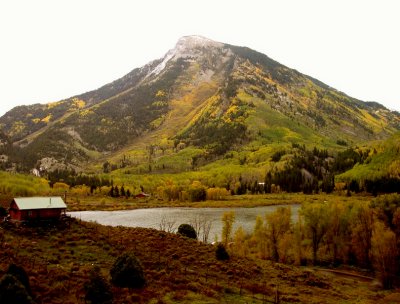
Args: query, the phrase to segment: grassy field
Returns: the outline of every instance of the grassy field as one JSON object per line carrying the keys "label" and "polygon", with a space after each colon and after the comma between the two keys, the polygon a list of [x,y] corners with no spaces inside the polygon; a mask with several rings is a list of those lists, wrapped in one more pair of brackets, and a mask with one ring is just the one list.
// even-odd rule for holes
{"label": "grassy field", "polygon": [[332,194],[328,195],[322,194],[307,195],[295,193],[284,193],[280,194],[245,195],[235,196],[230,196],[223,200],[213,201],[209,200],[201,202],[177,201],[165,201],[154,198],[145,198],[141,199],[137,198],[113,198],[106,196],[68,196],[67,201],[68,211],[101,210],[126,210],[146,208],[173,207],[213,208],[226,207],[249,207],[276,205],[280,205],[301,204],[305,202],[359,202],[368,202],[373,198],[370,196],[364,196],[360,195],[356,196],[348,197],[344,195]]}
{"label": "grassy field", "polygon": [[280,303],[394,303],[387,299],[396,298],[396,292],[376,291],[371,287],[371,283],[351,278],[338,277],[316,271],[310,268],[289,266],[259,259],[236,257],[232,252],[230,261],[216,261],[214,246],[176,235],[149,229],[114,227],[109,227],[72,220],[67,224],[54,227],[21,227],[5,226],[1,227],[2,236],[0,246],[0,276],[4,273],[9,264],[13,262],[24,267],[29,276],[33,297],[36,303],[84,303],[84,285],[88,278],[88,274],[94,265],[99,266],[103,276],[110,280],[109,271],[116,257],[126,252],[134,252],[143,264],[147,285],[140,290],[113,287],[114,303],[264,303],[273,302],[278,291]]}

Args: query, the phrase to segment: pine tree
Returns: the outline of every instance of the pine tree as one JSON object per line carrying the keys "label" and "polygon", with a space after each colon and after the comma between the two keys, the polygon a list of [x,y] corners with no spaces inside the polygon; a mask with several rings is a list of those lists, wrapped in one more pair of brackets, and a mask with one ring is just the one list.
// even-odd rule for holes
{"label": "pine tree", "polygon": [[111,289],[111,287],[104,277],[100,274],[100,270],[97,266],[90,271],[89,277],[89,281],[84,285],[85,293],[86,291],[85,300],[86,302],[94,304],[108,304],[112,303],[113,295]]}
{"label": "pine tree", "polygon": [[9,274],[5,274],[0,280],[0,303],[11,303],[26,304],[30,304],[34,303],[31,298],[23,284],[15,277]]}
{"label": "pine tree", "polygon": [[133,253],[125,253],[117,258],[112,267],[110,271],[111,279],[112,283],[116,286],[124,288],[126,287],[131,288],[142,288],[146,283],[146,281],[141,263]]}

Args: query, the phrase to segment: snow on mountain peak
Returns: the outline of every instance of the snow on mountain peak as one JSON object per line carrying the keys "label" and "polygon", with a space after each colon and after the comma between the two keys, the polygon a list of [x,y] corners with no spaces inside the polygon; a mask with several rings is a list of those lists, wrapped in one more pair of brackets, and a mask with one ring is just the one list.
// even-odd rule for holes
{"label": "snow on mountain peak", "polygon": [[164,57],[162,62],[153,69],[146,77],[153,75],[158,75],[165,67],[168,61],[174,58],[184,58],[193,56],[194,54],[193,50],[197,48],[210,47],[218,48],[223,47],[224,43],[217,42],[202,36],[192,35],[194,36],[184,36],[179,39],[174,49],[170,49]]}
{"label": "snow on mountain peak", "polygon": [[176,48],[183,48],[181,47],[188,48],[192,48],[210,46],[218,47],[222,47],[224,43],[217,42],[202,36],[194,35],[190,36],[184,36],[179,39],[176,45]]}

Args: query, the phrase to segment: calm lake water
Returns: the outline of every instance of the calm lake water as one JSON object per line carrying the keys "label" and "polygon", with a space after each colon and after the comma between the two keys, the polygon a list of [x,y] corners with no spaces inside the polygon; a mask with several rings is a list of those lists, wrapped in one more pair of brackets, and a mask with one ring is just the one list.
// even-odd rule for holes
{"label": "calm lake water", "polygon": [[[211,223],[208,240],[210,242],[221,238],[222,224],[222,217],[225,212],[235,211],[235,221],[233,231],[242,226],[246,232],[252,232],[254,228],[256,218],[258,214],[264,218],[265,214],[274,212],[279,206],[261,206],[263,207],[243,208],[156,208],[116,211],[90,211],[70,212],[69,214],[74,217],[86,221],[92,221],[103,225],[118,226],[152,228],[158,229],[165,228],[162,230],[176,231],[180,224],[186,223],[195,226],[194,223],[200,219],[204,222]],[[291,205],[292,217],[292,221],[296,223],[300,205]],[[202,239],[202,231],[200,231],[199,239]]]}

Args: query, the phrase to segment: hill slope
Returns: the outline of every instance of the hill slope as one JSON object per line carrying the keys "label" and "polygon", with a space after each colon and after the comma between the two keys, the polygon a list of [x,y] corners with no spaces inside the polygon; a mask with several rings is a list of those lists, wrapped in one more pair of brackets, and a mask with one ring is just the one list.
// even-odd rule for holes
{"label": "hill slope", "polygon": [[[247,48],[229,45],[196,36],[188,36],[180,39],[174,49],[170,50],[165,56],[131,72],[125,76],[96,90],[53,103],[16,107],[0,118],[0,127],[19,151],[12,154],[21,156],[14,161],[22,163],[26,169],[50,163],[49,170],[56,164],[82,170],[92,163],[97,170],[107,159],[126,160],[125,156],[129,154],[137,158],[136,162],[153,157],[158,151],[176,153],[186,149],[198,149],[194,156],[203,155],[203,162],[210,162],[230,151],[239,151],[255,145],[259,147],[279,143],[297,143],[314,144],[324,147],[337,147],[336,141],[351,143],[385,138],[400,128],[400,115],[376,103],[366,103],[350,97],[310,77],[284,66],[262,54]],[[129,161],[124,166],[130,166],[135,162]]]}
{"label": "hill slope", "polygon": [[[386,140],[374,142],[367,144],[358,148],[358,150],[366,156],[364,160],[359,162],[352,168],[344,173],[339,175],[336,179],[348,182],[355,181],[360,184],[361,188],[365,188],[370,192],[374,192],[378,186],[388,190],[385,192],[395,192],[399,190],[400,168],[400,133],[397,133]],[[375,184],[370,182],[375,181]],[[376,184],[378,181],[379,185]]]}
{"label": "hill slope", "polygon": [[[28,228],[12,229],[4,229],[4,245],[2,249],[4,256],[0,261],[0,277],[2,277],[10,261],[24,267],[30,278],[32,296],[37,303],[75,303],[84,301],[85,293],[85,285],[89,280],[89,274],[95,265],[108,282],[110,270],[116,258],[124,253],[132,252],[141,260],[147,282],[145,288],[139,290],[113,287],[114,303],[195,303],[262,303],[273,301],[278,288],[281,302],[318,303],[336,303],[340,302],[357,303],[361,300],[365,303],[384,303],[383,293],[370,291],[369,284],[351,279],[337,278],[320,274],[310,269],[285,265],[259,259],[253,259],[234,256],[228,261],[218,261],[215,257],[215,250],[213,246],[182,237],[178,235],[150,229],[102,226],[90,223],[72,221],[69,226],[49,229]],[[32,251],[41,253],[32,257]]]}

